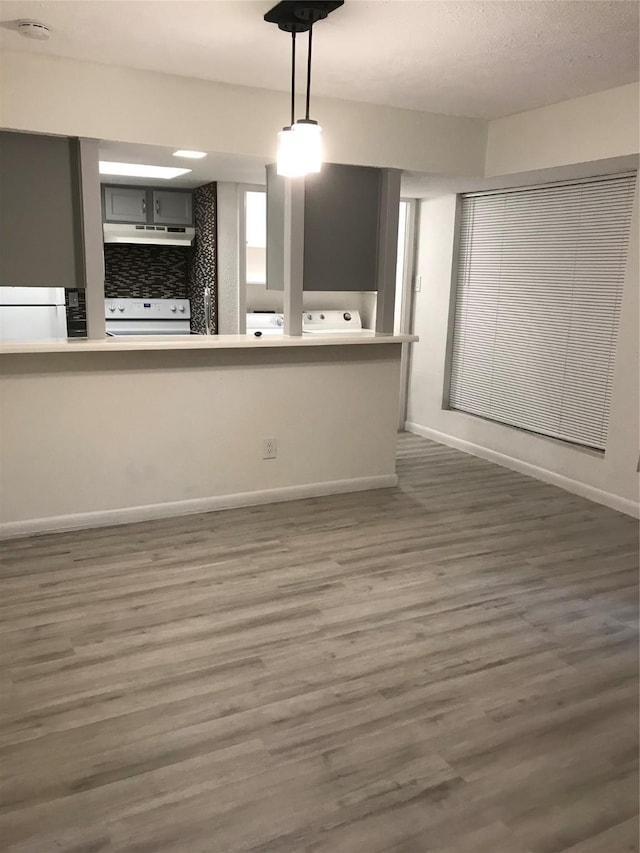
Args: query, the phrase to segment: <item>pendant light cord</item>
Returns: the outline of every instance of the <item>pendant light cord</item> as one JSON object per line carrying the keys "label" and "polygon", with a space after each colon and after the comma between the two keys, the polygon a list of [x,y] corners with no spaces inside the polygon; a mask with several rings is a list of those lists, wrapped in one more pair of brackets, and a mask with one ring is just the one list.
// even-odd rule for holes
{"label": "pendant light cord", "polygon": [[292,61],[291,84],[291,126],[293,126],[295,119],[295,71],[296,49],[296,33],[294,29],[292,32]]}
{"label": "pendant light cord", "polygon": [[309,29],[308,42],[307,78],[306,101],[306,110],[305,117],[309,121],[310,103],[311,69],[312,49],[312,24]]}

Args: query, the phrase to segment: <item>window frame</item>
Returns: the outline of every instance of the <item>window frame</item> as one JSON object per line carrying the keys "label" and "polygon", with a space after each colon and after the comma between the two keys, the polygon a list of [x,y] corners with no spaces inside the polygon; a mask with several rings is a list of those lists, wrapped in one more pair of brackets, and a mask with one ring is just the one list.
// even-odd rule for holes
{"label": "window frame", "polygon": [[[250,285],[266,288],[267,284],[266,279],[266,259],[265,262],[265,282],[247,282],[246,243],[246,239],[247,229],[246,225],[247,207],[247,194],[259,192],[264,194],[266,200],[266,185],[248,184],[241,184],[240,189],[238,228],[239,257],[238,272],[239,287],[245,288]],[[266,227],[265,229],[265,242],[266,240]]]}

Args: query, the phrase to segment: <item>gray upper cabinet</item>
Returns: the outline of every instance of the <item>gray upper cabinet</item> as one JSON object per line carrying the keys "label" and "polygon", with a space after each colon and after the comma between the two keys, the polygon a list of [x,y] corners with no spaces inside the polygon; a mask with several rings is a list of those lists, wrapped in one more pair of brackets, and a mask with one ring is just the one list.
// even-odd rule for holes
{"label": "gray upper cabinet", "polygon": [[[384,171],[376,168],[324,163],[321,173],[296,180],[304,181],[304,242],[303,289],[307,291],[375,291],[378,286],[378,264],[380,231],[383,214],[381,183]],[[282,289],[284,273],[283,236],[284,232],[284,179],[277,176],[275,166],[267,166],[267,285],[269,289]]]}
{"label": "gray upper cabinet", "polygon": [[111,186],[104,186],[103,191],[103,219],[108,222],[137,223],[147,224],[147,188]]}
{"label": "gray upper cabinet", "polygon": [[80,288],[85,287],[81,217],[80,164],[79,144],[76,139],[35,134],[1,131],[0,136],[0,286],[42,286]]}
{"label": "gray upper cabinet", "polygon": [[193,222],[192,203],[192,192],[184,190],[169,190],[141,187],[105,185],[102,189],[103,221],[118,223],[151,224],[174,226],[191,226]]}
{"label": "gray upper cabinet", "polygon": [[153,190],[153,208],[152,215],[154,224],[179,225],[190,226],[193,220],[192,211],[192,196],[190,192],[162,190]]}
{"label": "gray upper cabinet", "polygon": [[380,169],[328,164],[318,174],[307,176],[305,184],[304,235],[304,290],[376,291],[377,256],[380,189]]}

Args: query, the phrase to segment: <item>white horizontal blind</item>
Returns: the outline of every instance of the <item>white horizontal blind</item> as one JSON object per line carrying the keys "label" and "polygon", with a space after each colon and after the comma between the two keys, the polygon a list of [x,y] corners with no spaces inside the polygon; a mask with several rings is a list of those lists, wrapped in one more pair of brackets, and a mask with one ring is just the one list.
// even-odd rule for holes
{"label": "white horizontal blind", "polygon": [[615,352],[626,263],[635,173],[570,184],[543,186],[523,190],[463,196],[449,397],[450,407],[524,429],[600,449],[606,446]]}

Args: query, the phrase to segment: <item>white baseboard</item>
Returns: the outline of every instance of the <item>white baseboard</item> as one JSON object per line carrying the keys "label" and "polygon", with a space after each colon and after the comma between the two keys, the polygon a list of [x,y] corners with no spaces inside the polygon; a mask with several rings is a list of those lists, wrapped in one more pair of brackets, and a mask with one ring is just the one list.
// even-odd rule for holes
{"label": "white baseboard", "polygon": [[561,488],[636,518],[640,518],[640,504],[630,500],[552,471],[456,437],[407,421],[404,426],[407,431],[478,457]]}
{"label": "white baseboard", "polygon": [[394,487],[399,482],[396,474],[365,477],[314,483],[270,489],[156,504],[122,508],[0,523],[0,540],[42,533],[57,532],[116,525],[223,510],[231,508],[281,502],[328,495]]}

